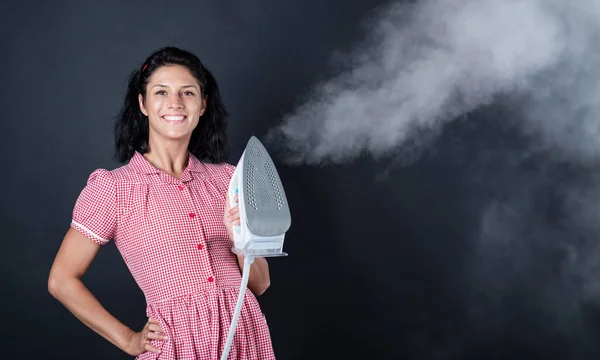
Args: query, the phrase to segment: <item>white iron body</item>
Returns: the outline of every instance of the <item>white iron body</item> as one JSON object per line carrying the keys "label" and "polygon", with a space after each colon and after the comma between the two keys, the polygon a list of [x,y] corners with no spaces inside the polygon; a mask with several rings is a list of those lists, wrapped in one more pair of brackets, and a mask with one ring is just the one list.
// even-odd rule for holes
{"label": "white iron body", "polygon": [[291,218],[284,190],[274,164],[264,147],[254,135],[250,140],[239,161],[230,182],[229,190],[230,207],[236,206],[235,195],[238,194],[238,201],[240,217],[240,226],[234,226],[234,245],[233,250],[236,254],[245,256],[249,255],[263,257],[286,256],[283,250],[285,234],[291,224]]}
{"label": "white iron body", "polygon": [[[228,192],[230,207],[239,205],[240,225],[233,228],[234,237],[232,251],[236,254],[244,257],[244,265],[239,295],[221,360],[226,360],[230,350],[245,294],[251,265],[256,257],[267,257],[288,256],[283,250],[285,234],[291,225],[291,217],[285,193],[276,169],[267,151],[257,138],[252,135],[238,163],[230,181]],[[234,201],[237,193],[238,201]]]}

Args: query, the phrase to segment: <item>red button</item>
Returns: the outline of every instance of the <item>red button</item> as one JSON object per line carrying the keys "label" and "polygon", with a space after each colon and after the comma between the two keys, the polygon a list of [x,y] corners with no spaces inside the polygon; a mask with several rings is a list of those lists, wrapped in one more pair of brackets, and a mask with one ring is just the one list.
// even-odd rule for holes
{"label": "red button", "polygon": [[180,185],[178,186],[179,190],[183,190],[184,188],[184,187]]}
{"label": "red button", "polygon": [[194,219],[195,215],[194,213],[190,213],[189,215],[192,219],[193,217]]}
{"label": "red button", "polygon": [[214,280],[214,279],[211,275],[208,279],[209,282],[213,282]]}
{"label": "red button", "polygon": [[198,244],[197,247],[200,251],[203,247],[203,245],[202,244]]}

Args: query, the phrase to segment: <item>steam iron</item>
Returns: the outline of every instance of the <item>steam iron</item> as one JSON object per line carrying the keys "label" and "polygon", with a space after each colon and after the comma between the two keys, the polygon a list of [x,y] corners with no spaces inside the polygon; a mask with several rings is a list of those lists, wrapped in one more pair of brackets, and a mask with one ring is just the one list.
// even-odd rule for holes
{"label": "steam iron", "polygon": [[252,136],[249,140],[230,181],[228,192],[231,207],[236,206],[235,195],[238,194],[238,200],[240,219],[240,225],[233,227],[233,243],[232,252],[244,257],[244,265],[240,290],[230,329],[221,360],[227,359],[237,324],[247,285],[251,265],[255,257],[269,257],[288,256],[283,250],[285,234],[291,226],[291,216],[286,196],[280,178],[272,160],[264,146],[256,137]]}
{"label": "steam iron", "polygon": [[272,160],[263,145],[256,137],[252,136],[248,142],[235,170],[229,185],[229,195],[231,208],[235,206],[234,197],[238,195],[240,218],[240,226],[234,226],[234,243],[233,252],[239,255],[247,256],[247,255],[264,257],[287,256],[283,251],[284,236],[291,224],[291,218],[286,196],[278,174]]}

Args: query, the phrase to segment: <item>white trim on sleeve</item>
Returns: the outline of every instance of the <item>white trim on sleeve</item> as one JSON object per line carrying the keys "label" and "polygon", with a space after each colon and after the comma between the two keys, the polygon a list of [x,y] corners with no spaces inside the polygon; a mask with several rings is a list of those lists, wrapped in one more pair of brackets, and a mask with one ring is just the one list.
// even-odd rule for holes
{"label": "white trim on sleeve", "polygon": [[97,235],[89,229],[83,225],[76,222],[77,221],[72,220],[72,223],[86,231],[95,238],[100,241],[104,243],[108,243],[109,241]]}

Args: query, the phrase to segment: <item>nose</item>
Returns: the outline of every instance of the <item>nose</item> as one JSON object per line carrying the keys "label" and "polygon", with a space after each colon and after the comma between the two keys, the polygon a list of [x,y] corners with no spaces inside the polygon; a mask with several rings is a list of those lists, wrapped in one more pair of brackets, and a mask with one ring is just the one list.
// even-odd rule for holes
{"label": "nose", "polygon": [[168,108],[183,108],[183,102],[179,94],[175,93],[176,94],[171,94],[168,99]]}

